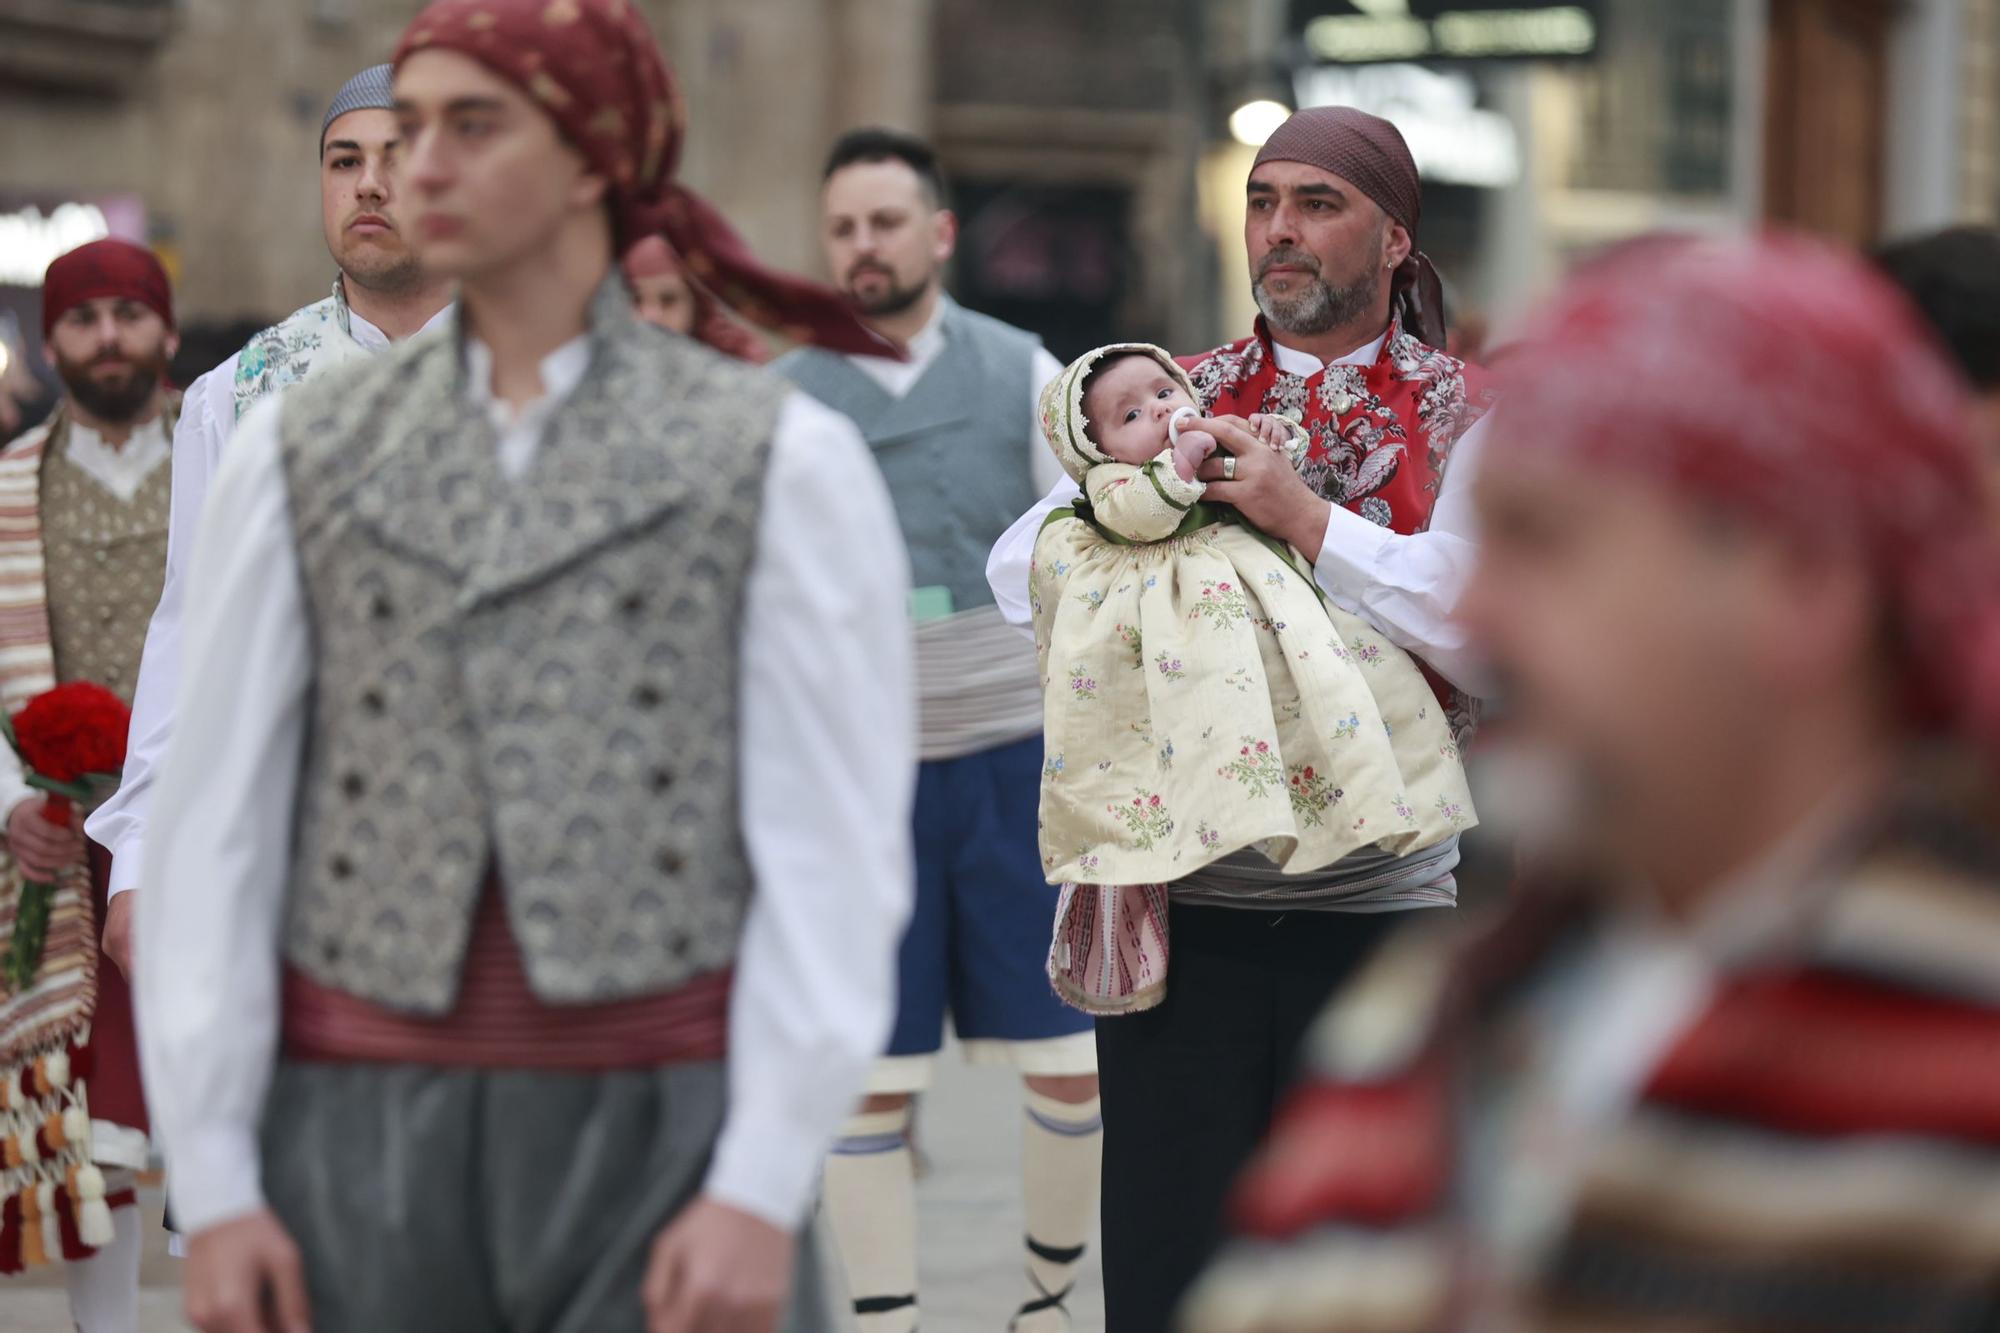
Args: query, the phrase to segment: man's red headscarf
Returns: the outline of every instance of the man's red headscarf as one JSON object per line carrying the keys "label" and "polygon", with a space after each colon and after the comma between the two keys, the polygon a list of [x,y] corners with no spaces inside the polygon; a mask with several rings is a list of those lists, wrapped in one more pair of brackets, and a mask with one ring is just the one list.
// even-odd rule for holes
{"label": "man's red headscarf", "polygon": [[770,349],[762,339],[727,315],[706,288],[689,274],[669,243],[662,237],[655,235],[643,238],[626,251],[620,265],[629,281],[650,276],[679,274],[686,283],[693,312],[691,336],[726,354],[758,365],[770,359]]}
{"label": "man's red headscarf", "polygon": [[1392,298],[1400,309],[1403,328],[1428,346],[1444,350],[1446,337],[1442,284],[1429,259],[1416,248],[1422,201],[1419,173],[1403,136],[1391,122],[1348,106],[1301,109],[1284,122],[1261,147],[1252,166],[1272,161],[1299,162],[1331,173],[1351,183],[1408,232],[1413,249],[1394,274]]}
{"label": "man's red headscarf", "polygon": [[171,330],[175,325],[169,279],[156,256],[147,248],[117,238],[105,238],[82,245],[58,257],[47,267],[42,292],[42,329],[45,340],[62,314],[85,301],[108,297],[129,299],[153,309]]}
{"label": "man's red headscarf", "polygon": [[434,0],[407,28],[394,55],[396,66],[421,49],[448,49],[473,59],[529,95],[609,184],[615,239],[621,249],[643,236],[663,234],[709,291],[749,320],[791,339],[845,352],[898,356],[892,345],[866,328],[844,299],[826,287],[764,268],[717,210],[672,180],[685,132],[685,112],[674,81],[649,28],[629,0]]}
{"label": "man's red headscarf", "polygon": [[1775,235],[1754,241],[1653,238],[1625,246],[1579,272],[1526,329],[1519,356],[1510,360],[1484,466],[1497,469],[1527,455],[1555,456],[1567,467],[1614,469],[1808,542],[1854,549],[1875,572],[1902,645],[1910,686],[1924,722],[1973,734],[1991,753],[2000,754],[2000,540],[1963,390],[1932,335],[1889,282],[1847,252],[1797,236]]}

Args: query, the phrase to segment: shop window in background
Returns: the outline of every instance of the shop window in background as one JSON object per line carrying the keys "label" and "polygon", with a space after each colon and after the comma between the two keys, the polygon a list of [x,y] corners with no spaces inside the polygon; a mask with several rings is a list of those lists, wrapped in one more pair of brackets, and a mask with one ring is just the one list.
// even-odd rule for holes
{"label": "shop window in background", "polygon": [[1723,195],[1731,188],[1733,0],[1676,0],[1672,5],[1646,0],[1607,0],[1601,44],[1595,62],[1566,68],[1557,76],[1575,81],[1579,132],[1565,175],[1568,188],[1692,196]]}
{"label": "shop window in background", "polygon": [[1136,335],[1120,326],[1120,310],[1129,287],[1130,190],[1102,185],[1062,186],[961,178],[953,188],[961,224],[954,289],[957,299],[968,307],[1039,334],[1057,359],[1065,362],[1094,347]]}

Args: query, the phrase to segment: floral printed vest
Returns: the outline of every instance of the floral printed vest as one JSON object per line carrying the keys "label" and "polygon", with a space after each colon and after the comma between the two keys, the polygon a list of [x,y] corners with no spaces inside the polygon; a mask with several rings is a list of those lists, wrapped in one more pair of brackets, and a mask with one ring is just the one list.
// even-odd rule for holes
{"label": "floral printed vest", "polygon": [[1306,378],[1283,371],[1275,360],[1266,323],[1260,316],[1254,336],[1181,361],[1211,414],[1277,414],[1303,426],[1312,440],[1299,473],[1318,494],[1402,535],[1426,530],[1453,445],[1491,406],[1492,392],[1484,373],[1418,341],[1393,320],[1378,357],[1372,365],[1337,364]]}
{"label": "floral printed vest", "polygon": [[251,338],[238,355],[234,387],[235,416],[238,421],[260,398],[291,386],[341,364],[370,356],[370,351],[355,340],[341,282],[336,277],[330,297],[300,309],[286,319]]}
{"label": "floral printed vest", "polygon": [[[1372,365],[1334,364],[1309,377],[1289,373],[1279,367],[1264,318],[1259,317],[1254,336],[1193,357],[1179,359],[1211,414],[1275,413],[1301,425],[1311,439],[1298,471],[1317,494],[1401,535],[1427,530],[1453,446],[1492,406],[1494,395],[1488,375],[1406,334],[1394,315],[1380,351]],[[1426,671],[1451,716],[1454,733],[1467,736],[1473,720],[1472,702]]]}

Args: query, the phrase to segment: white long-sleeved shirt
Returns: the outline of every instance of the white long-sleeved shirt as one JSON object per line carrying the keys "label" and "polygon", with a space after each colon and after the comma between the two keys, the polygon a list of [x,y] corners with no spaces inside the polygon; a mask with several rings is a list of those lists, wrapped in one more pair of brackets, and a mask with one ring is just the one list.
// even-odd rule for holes
{"label": "white long-sleeved shirt", "polygon": [[[893,1012],[895,951],[913,899],[909,819],[915,770],[906,560],[885,486],[852,423],[796,392],[778,416],[745,604],[740,657],[742,821],[755,886],[739,950],[729,1016],[728,1114],[705,1186],[711,1196],[789,1229],[801,1223],[823,1153],[887,1037]],[[314,657],[278,445],[281,398],[249,412],[220,467],[188,580],[183,670],[139,894],[137,1015],[153,1125],[166,1153],[177,1223],[192,1234],[261,1206],[256,1131],[278,1044],[281,928]],[[536,453],[546,420],[582,377],[588,353],[580,340],[543,361],[544,400],[513,416],[490,398],[484,349],[467,349],[474,409],[494,413],[503,469],[517,479]]]}
{"label": "white long-sleeved shirt", "polygon": [[[172,486],[166,570],[161,597],[150,620],[134,695],[127,754],[118,791],[88,817],[85,828],[90,837],[111,851],[113,859],[108,891],[111,897],[137,887],[143,862],[146,820],[154,784],[172,732],[172,706],[178,685],[184,584],[189,553],[215,470],[237,423],[235,391],[239,353],[194,381],[185,393],[172,447]],[[349,307],[349,334],[362,349],[377,354],[392,345],[389,336]],[[425,331],[438,325],[450,311],[448,305],[426,322]]]}
{"label": "white long-sleeved shirt", "polygon": [[[1486,430],[1484,418],[1465,432],[1454,448],[1427,531],[1400,536],[1338,505],[1331,505],[1325,543],[1314,558],[1316,580],[1336,606],[1366,619],[1395,644],[1418,656],[1460,688],[1479,694],[1482,681],[1465,633],[1452,616],[1472,569],[1476,548],[1476,518],[1472,497]],[[1029,577],[1035,541],[1048,514],[1081,498],[1079,487],[1065,476],[1042,500],[1003,534],[988,559],[987,578],[1003,616],[1020,627],[1030,626]],[[1317,374],[1328,365],[1312,355],[1273,343],[1279,368],[1300,377]],[[1382,336],[1330,364],[1373,364],[1381,351]]]}

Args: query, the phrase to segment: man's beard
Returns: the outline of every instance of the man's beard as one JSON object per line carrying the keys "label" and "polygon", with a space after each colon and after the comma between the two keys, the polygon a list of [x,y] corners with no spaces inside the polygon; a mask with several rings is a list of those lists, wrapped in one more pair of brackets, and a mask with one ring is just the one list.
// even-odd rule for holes
{"label": "man's beard", "polygon": [[[1377,270],[1365,262],[1347,283],[1337,286],[1320,277],[1321,267],[1314,257],[1302,250],[1276,250],[1264,256],[1252,290],[1258,307],[1275,330],[1303,336],[1321,335],[1354,322],[1367,313],[1379,294]],[[1312,277],[1305,287],[1282,299],[1268,290],[1263,281],[1264,272],[1280,263],[1308,270]]]}
{"label": "man's beard", "polygon": [[[120,426],[134,422],[151,405],[168,366],[164,349],[157,349],[149,356],[98,358],[85,362],[72,362],[58,356],[57,361],[58,374],[74,401],[92,417],[109,425]],[[124,359],[127,368],[121,376],[107,380],[90,373],[98,360]]]}
{"label": "man's beard", "polygon": [[344,276],[365,290],[385,296],[402,296],[416,291],[424,282],[424,272],[418,259],[406,250],[399,253],[385,253],[369,247],[354,246],[347,253],[337,256],[337,262]]}
{"label": "man's beard", "polygon": [[[929,292],[934,275],[926,275],[919,283],[907,287],[900,284],[893,272],[885,267],[874,265],[859,265],[848,272],[846,296],[859,313],[866,317],[883,318],[901,314],[916,305]],[[854,280],[862,272],[879,273],[888,280],[888,288],[876,297],[862,298],[854,288]]]}

